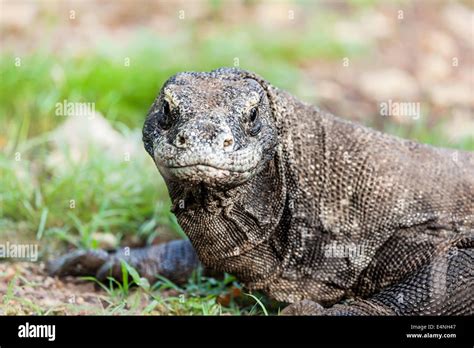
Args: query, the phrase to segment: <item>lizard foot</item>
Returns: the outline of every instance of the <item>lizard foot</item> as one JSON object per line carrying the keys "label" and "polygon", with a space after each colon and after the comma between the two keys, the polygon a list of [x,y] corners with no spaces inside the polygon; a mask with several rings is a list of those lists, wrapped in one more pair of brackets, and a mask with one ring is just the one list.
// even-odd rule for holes
{"label": "lizard foot", "polygon": [[156,275],[160,274],[172,281],[180,283],[186,281],[193,271],[199,264],[197,256],[189,241],[185,240],[176,240],[170,242],[143,248],[133,249],[125,248],[113,253],[108,253],[103,250],[76,250],[66,254],[48,262],[46,268],[49,274],[53,276],[64,276],[68,275],[79,276],[95,276],[99,281],[103,281],[110,277],[112,277],[119,281],[122,281],[122,261],[124,261],[137,270],[141,277],[147,278],[151,283],[157,280]]}
{"label": "lizard foot", "polygon": [[52,260],[49,260],[46,265],[47,272],[52,276],[63,276],[70,275],[77,276],[94,275],[97,270],[108,260],[110,259],[110,255],[105,250],[75,250]]}

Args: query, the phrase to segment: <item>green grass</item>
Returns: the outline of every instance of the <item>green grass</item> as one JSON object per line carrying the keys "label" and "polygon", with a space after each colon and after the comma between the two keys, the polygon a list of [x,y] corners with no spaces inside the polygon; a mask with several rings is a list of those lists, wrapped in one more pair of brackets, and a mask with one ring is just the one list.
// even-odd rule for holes
{"label": "green grass", "polygon": [[[151,160],[145,157],[135,158],[131,161],[112,161],[102,152],[95,149],[89,149],[89,160],[78,163],[64,163],[60,173],[45,167],[37,168],[47,155],[28,151],[22,152],[23,160],[16,162],[4,155],[0,155],[0,164],[3,179],[1,183],[2,221],[23,222],[26,226],[38,239],[45,238],[63,239],[78,246],[87,247],[94,247],[91,235],[95,232],[112,232],[120,236],[129,233],[149,235],[153,232],[156,226],[160,225],[179,232],[177,225],[169,213],[169,202],[166,190]],[[149,172],[156,175],[142,175]]]}
{"label": "green grass", "polygon": [[[195,271],[186,284],[178,286],[162,276],[152,287],[146,279],[140,278],[136,270],[124,263],[122,267],[122,279],[118,281],[111,278],[103,283],[92,277],[81,277],[82,280],[92,282],[103,290],[102,301],[102,306],[95,306],[86,303],[80,304],[69,293],[67,301],[58,305],[42,306],[31,299],[18,296],[14,290],[21,285],[34,289],[41,288],[42,284],[30,281],[22,276],[16,274],[8,284],[7,289],[0,303],[0,312],[11,315],[16,314],[43,315],[60,314],[58,315],[70,314],[129,315],[240,315],[276,315],[280,310],[281,304],[269,300],[259,293],[249,294],[243,293],[241,286],[232,275],[225,274],[223,279],[217,280],[211,277],[205,277],[200,268]],[[227,298],[226,302],[222,303],[222,298]]]}

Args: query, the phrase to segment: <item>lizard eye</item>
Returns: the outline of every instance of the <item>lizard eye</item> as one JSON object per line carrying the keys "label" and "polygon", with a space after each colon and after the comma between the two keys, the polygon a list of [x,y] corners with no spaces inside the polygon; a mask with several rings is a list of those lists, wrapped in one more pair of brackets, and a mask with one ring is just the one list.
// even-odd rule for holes
{"label": "lizard eye", "polygon": [[260,132],[262,124],[261,123],[258,113],[258,108],[256,107],[251,110],[249,119],[250,121],[250,125],[249,132],[251,136],[255,136]]}
{"label": "lizard eye", "polygon": [[158,124],[162,129],[166,130],[170,128],[171,124],[171,112],[169,103],[165,100],[163,103],[162,111],[158,114]]}
{"label": "lizard eye", "polygon": [[258,116],[258,111],[256,107],[252,109],[250,113],[250,122],[254,122]]}

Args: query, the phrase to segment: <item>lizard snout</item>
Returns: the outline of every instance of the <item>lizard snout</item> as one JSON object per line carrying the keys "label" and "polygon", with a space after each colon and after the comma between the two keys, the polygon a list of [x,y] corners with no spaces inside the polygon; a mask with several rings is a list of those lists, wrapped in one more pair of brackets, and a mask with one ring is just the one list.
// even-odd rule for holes
{"label": "lizard snout", "polygon": [[225,125],[217,124],[210,122],[197,122],[183,129],[177,134],[174,140],[174,144],[177,148],[190,150],[199,152],[205,149],[220,150],[227,152],[233,150],[234,146],[234,137],[229,127]]}

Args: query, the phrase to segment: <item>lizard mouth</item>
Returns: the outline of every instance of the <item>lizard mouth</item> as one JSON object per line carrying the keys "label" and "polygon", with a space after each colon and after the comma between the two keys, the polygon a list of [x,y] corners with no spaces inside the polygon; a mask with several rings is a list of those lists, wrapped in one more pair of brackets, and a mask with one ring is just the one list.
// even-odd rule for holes
{"label": "lizard mouth", "polygon": [[170,176],[179,181],[199,184],[203,183],[209,186],[219,186],[225,184],[236,184],[244,182],[250,178],[255,169],[253,168],[237,170],[219,167],[207,164],[195,164],[179,166],[171,166],[161,167],[162,171],[164,175],[170,177]]}
{"label": "lizard mouth", "polygon": [[264,154],[258,149],[250,147],[228,153],[219,152],[210,148],[199,151],[179,151],[174,147],[163,144],[155,149],[154,159],[157,166],[164,178],[176,181],[193,184],[204,184],[208,186],[226,186],[244,183],[256,174],[262,165]]}
{"label": "lizard mouth", "polygon": [[208,164],[200,163],[196,163],[198,164],[194,164],[179,166],[169,166],[168,169],[178,172],[183,170],[187,170],[188,167],[191,171],[193,169],[205,171],[210,170],[208,171],[227,172],[229,173],[234,172],[244,172],[249,170],[238,170],[223,168],[215,166]]}
{"label": "lizard mouth", "polygon": [[192,165],[178,166],[172,167],[168,167],[168,170],[176,175],[185,174],[199,174],[199,173],[215,177],[225,177],[230,176],[232,172],[238,172],[232,170],[221,168],[216,167],[211,165],[203,164],[194,164]]}

